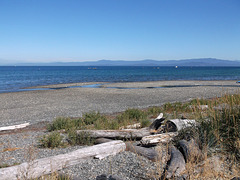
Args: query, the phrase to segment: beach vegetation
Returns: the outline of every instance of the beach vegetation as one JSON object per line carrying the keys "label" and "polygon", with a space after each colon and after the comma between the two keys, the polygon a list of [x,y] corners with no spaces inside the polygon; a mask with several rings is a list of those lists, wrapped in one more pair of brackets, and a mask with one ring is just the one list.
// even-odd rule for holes
{"label": "beach vegetation", "polygon": [[54,120],[53,121],[53,122],[49,124],[47,128],[49,132],[50,131],[62,130],[63,129],[68,130],[74,128],[78,129],[79,128],[83,125],[82,119],[80,118],[73,118],[63,117],[59,117]]}
{"label": "beach vegetation", "polygon": [[98,130],[103,129],[107,130],[110,129],[114,130],[115,129],[119,129],[119,127],[121,127],[136,123],[141,123],[141,126],[144,127],[148,126],[150,122],[147,118],[147,113],[142,110],[136,109],[129,109],[124,112],[120,114],[115,117],[112,117],[101,114],[98,112],[91,112],[83,114],[83,116],[79,118],[59,117],[57,118],[51,123],[47,126],[48,131],[52,131],[61,130],[63,129],[67,131],[75,129],[75,130],[88,129],[96,129]]}
{"label": "beach vegetation", "polygon": [[[117,129],[136,123],[141,123],[141,127],[147,127],[150,123],[149,118],[156,117],[159,113],[163,112],[166,119],[173,118],[183,118],[194,119],[197,121],[197,125],[190,128],[187,128],[179,132],[178,136],[175,138],[175,142],[181,139],[187,139],[194,138],[198,143],[202,149],[207,149],[207,153],[220,151],[223,153],[230,155],[238,160],[240,159],[240,116],[240,94],[234,95],[222,95],[224,96],[210,99],[194,99],[188,102],[183,102],[167,103],[159,107],[151,107],[145,110],[135,109],[128,109],[125,111],[114,116],[109,116],[101,114],[98,112],[91,112],[83,114],[83,116],[79,118],[70,118],[66,117],[56,118],[49,126],[48,131],[54,131],[64,129],[68,135],[69,143],[70,145],[83,144],[91,144],[95,141],[86,134],[77,134],[75,130],[88,129]],[[56,134],[43,137],[46,141],[43,146],[46,147],[54,147],[58,144],[60,144],[60,136]],[[58,142],[53,143],[54,139]]]}
{"label": "beach vegetation", "polygon": [[194,116],[199,125],[195,126],[181,130],[175,140],[185,139],[189,140],[190,138],[194,138],[198,143],[203,150],[205,148],[207,154],[218,153],[222,153],[228,156],[229,159],[236,159],[238,162],[240,159],[240,100],[240,95],[224,95],[223,97],[217,98],[201,101],[197,99],[191,102],[191,104],[196,104],[200,105],[204,104],[208,104],[208,108],[204,110],[200,108],[192,108]]}
{"label": "beach vegetation", "polygon": [[150,122],[147,118],[147,113],[145,111],[137,109],[128,109],[116,117],[117,121],[120,126],[122,126],[127,127],[125,126],[130,125],[136,123],[141,123],[141,127],[145,127],[149,125],[150,123]]}
{"label": "beach vegetation", "polygon": [[149,117],[152,118],[156,118],[159,114],[163,112],[162,108],[160,107],[155,106],[147,108],[147,111],[146,111]]}
{"label": "beach vegetation", "polygon": [[40,147],[45,148],[52,148],[63,147],[64,145],[63,141],[62,143],[63,138],[61,134],[59,132],[55,131],[53,132],[50,133],[50,134],[42,136],[39,140],[39,143]]}
{"label": "beach vegetation", "polygon": [[84,133],[80,133],[80,134],[75,131],[80,130],[90,129],[101,130],[114,130],[136,123],[140,123],[142,127],[146,127],[150,125],[150,120],[147,118],[148,116],[147,112],[137,109],[127,109],[126,111],[114,117],[101,114],[98,112],[92,112],[86,113],[81,117],[76,118],[64,117],[60,117],[56,118],[53,122],[48,125],[47,130],[53,133],[52,134],[46,135],[40,138],[39,142],[41,147],[49,148],[53,148],[63,146],[61,137],[60,132],[62,130],[67,134],[68,138],[68,145],[90,145],[94,143],[94,138],[90,138],[89,134]]}
{"label": "beach vegetation", "polygon": [[72,180],[75,179],[70,176],[71,175],[66,174],[62,174],[61,172],[61,174],[58,172],[53,172],[53,173],[46,175],[42,176],[38,178],[30,179],[33,180]]}

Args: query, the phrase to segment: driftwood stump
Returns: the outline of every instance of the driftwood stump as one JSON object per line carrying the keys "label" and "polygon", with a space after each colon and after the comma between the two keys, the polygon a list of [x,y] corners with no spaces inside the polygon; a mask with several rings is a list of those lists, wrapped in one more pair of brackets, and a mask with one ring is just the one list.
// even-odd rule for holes
{"label": "driftwood stump", "polygon": [[179,149],[182,153],[184,157],[186,162],[195,162],[200,160],[202,155],[201,150],[200,150],[198,145],[195,141],[194,139],[189,140],[191,141],[181,140],[179,141],[178,146],[179,144]]}
{"label": "driftwood stump", "polygon": [[168,179],[173,177],[176,176],[176,177],[181,175],[181,174],[185,169],[185,162],[184,158],[182,154],[176,147],[172,146],[170,148],[170,153],[171,157],[169,163],[168,161],[167,172],[166,178],[168,178]]}

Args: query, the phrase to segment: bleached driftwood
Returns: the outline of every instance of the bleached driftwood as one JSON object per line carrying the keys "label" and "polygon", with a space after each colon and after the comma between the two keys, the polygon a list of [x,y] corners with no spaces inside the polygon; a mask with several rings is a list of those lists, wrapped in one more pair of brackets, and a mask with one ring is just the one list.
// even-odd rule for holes
{"label": "bleached driftwood", "polygon": [[166,178],[169,179],[175,176],[177,177],[177,176],[181,175],[181,173],[185,170],[185,166],[186,164],[184,158],[182,154],[176,147],[172,146],[171,148],[170,146],[170,153],[171,157],[169,163],[168,161],[167,172]]}
{"label": "bleached driftwood", "polygon": [[148,159],[153,161],[157,161],[159,158],[158,153],[153,149],[143,147],[134,145],[129,142],[124,143],[126,144],[126,150],[137,154],[145,157]]}
{"label": "bleached driftwood", "polygon": [[163,117],[163,113],[160,113],[158,117],[157,116],[156,121],[158,119],[162,119]]}
{"label": "bleached driftwood", "polygon": [[78,164],[80,162],[85,159],[93,157],[105,157],[105,154],[110,155],[114,155],[120,152],[125,151],[126,147],[125,143],[122,141],[117,140],[119,141],[113,141],[80,149],[77,150],[66,154],[62,154],[50,157],[39,159],[29,163],[23,163],[19,165],[6,168],[1,168],[0,171],[0,179],[2,180],[6,180],[27,179],[36,178],[48,173],[54,172],[63,168]]}
{"label": "bleached driftwood", "polygon": [[24,128],[30,125],[29,123],[25,123],[23,124],[15,125],[3,127],[0,127],[0,131],[12,130],[17,129]]}
{"label": "bleached driftwood", "polygon": [[168,120],[166,123],[166,131],[169,132],[175,132],[183,129],[189,127],[194,126],[196,125],[196,121],[195,120],[183,119],[171,119],[173,120]]}
{"label": "bleached driftwood", "polygon": [[78,130],[77,133],[82,134],[80,133],[85,133],[89,136],[95,138],[102,138],[119,139],[141,139],[142,137],[150,135],[149,128],[143,128],[139,129],[134,129],[116,130]]}
{"label": "bleached driftwood", "polygon": [[200,160],[202,155],[201,150],[200,150],[198,145],[195,141],[194,139],[189,140],[191,141],[181,140],[178,142],[179,146],[179,149],[183,154],[186,162],[192,161],[190,162],[195,162]]}
{"label": "bleached driftwood", "polygon": [[123,126],[119,128],[120,130],[129,129],[136,129],[141,128],[141,123],[134,123],[136,124],[128,125],[125,127]]}
{"label": "bleached driftwood", "polygon": [[168,132],[170,133],[166,133],[153,135],[143,137],[141,141],[139,142],[143,145],[154,145],[160,143],[165,143],[165,144],[170,142],[172,139],[172,138],[176,136],[178,134],[175,132]]}

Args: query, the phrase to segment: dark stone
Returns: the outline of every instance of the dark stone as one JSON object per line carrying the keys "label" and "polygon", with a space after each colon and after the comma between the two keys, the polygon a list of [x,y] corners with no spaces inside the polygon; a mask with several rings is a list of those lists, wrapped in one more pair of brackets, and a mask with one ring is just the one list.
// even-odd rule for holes
{"label": "dark stone", "polygon": [[108,180],[107,175],[105,174],[103,174],[98,176],[97,175],[96,180]]}
{"label": "dark stone", "polygon": [[125,180],[123,179],[117,175],[110,175],[108,180]]}
{"label": "dark stone", "polygon": [[235,177],[230,180],[240,180],[240,177]]}

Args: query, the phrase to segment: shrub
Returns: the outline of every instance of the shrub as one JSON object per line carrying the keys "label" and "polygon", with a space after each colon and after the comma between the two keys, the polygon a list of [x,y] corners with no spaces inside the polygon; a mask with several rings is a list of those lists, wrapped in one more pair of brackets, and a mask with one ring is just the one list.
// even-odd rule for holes
{"label": "shrub", "polygon": [[105,120],[106,117],[102,116],[99,112],[95,113],[97,112],[91,112],[89,113],[85,113],[83,116],[83,120],[86,125],[90,125],[95,123],[97,120],[101,119]]}
{"label": "shrub", "polygon": [[40,147],[47,148],[54,148],[59,147],[65,145],[62,142],[63,137],[61,136],[59,132],[53,132],[47,135],[45,135],[41,138],[39,140]]}
{"label": "shrub", "polygon": [[63,129],[68,130],[73,128],[77,128],[77,129],[81,127],[83,124],[83,122],[81,118],[74,119],[62,117],[57,117],[59,118],[56,118],[53,122],[49,124],[47,128],[49,132],[50,131],[60,130]]}

